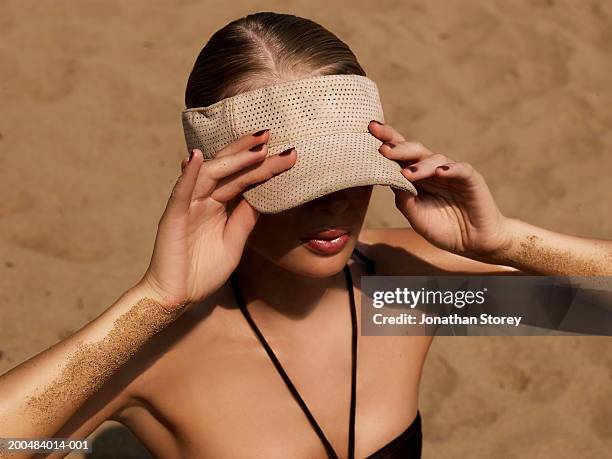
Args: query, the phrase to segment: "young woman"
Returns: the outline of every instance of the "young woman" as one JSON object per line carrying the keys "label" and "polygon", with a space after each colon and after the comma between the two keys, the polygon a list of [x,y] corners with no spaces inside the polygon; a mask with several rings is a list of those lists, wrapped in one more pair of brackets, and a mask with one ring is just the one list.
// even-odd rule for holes
{"label": "young woman", "polygon": [[[355,337],[360,307],[360,276],[372,273],[379,275],[488,274],[612,274],[612,242],[574,237],[542,229],[500,214],[482,176],[468,164],[454,161],[404,137],[394,127],[371,120],[368,126],[371,135],[383,142],[379,154],[402,165],[402,175],[418,187],[418,197],[394,188],[396,205],[413,229],[361,230],[373,186],[344,188],[278,214],[260,214],[240,196],[248,187],[288,171],[301,153],[292,148],[282,154],[268,155],[269,131],[244,135],[217,152],[215,158],[205,162],[200,150],[193,151],[174,187],[159,224],[150,267],[139,281],[104,312],[73,335],[0,376],[0,437],[85,437],[104,421],[111,418],[127,425],[155,457],[268,458],[364,457],[377,458],[419,457],[422,445],[418,407],[419,379],[432,337]],[[349,48],[331,33],[314,22],[289,15],[260,12],[235,21],[215,33],[197,59],[186,90],[186,108],[203,107],[249,90],[310,76],[342,74],[366,75]],[[564,263],[552,262],[560,254]]]}

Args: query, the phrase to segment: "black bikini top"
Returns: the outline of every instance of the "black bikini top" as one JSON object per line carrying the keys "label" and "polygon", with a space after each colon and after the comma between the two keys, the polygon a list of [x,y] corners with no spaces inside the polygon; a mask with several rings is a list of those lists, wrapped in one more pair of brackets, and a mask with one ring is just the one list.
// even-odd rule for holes
{"label": "black bikini top", "polygon": [[[248,311],[238,283],[235,272],[229,277],[236,301],[245,318],[257,336],[277,370],[322,442],[330,459],[338,459],[339,457],[326,437],[305,403],[278,360]],[[366,459],[403,459],[420,458],[422,445],[421,416],[417,410],[417,416],[403,433],[371,455]],[[347,285],[351,309],[352,337],[352,355],[351,398],[349,420],[348,459],[354,459],[355,425],[356,387],[357,343],[358,335],[352,276],[347,264],[343,269]],[[357,249],[352,252],[364,263],[368,274],[375,274],[375,261],[367,257]]]}

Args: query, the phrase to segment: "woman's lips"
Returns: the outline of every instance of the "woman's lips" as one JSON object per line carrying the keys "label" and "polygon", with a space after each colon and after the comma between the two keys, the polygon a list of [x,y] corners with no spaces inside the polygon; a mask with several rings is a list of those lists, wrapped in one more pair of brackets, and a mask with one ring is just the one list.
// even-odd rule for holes
{"label": "woman's lips", "polygon": [[342,229],[337,229],[324,229],[311,234],[301,239],[305,246],[317,252],[327,254],[332,254],[340,252],[347,243],[349,239],[350,231]]}

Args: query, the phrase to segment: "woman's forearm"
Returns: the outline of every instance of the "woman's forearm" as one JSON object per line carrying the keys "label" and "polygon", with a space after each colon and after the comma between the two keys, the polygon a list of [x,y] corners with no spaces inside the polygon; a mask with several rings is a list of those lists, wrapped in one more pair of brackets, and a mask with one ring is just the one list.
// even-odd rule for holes
{"label": "woman's forearm", "polygon": [[69,337],[14,368],[0,377],[0,437],[44,438],[50,437],[62,427],[85,401],[96,391],[150,338],[177,318],[184,311],[185,303],[171,305],[166,303],[152,291],[140,283],[127,291],[101,315]]}
{"label": "woman's forearm", "polygon": [[501,249],[487,255],[487,262],[494,264],[501,264],[513,267],[528,272],[547,275],[566,275],[585,276],[612,275],[612,241],[600,239],[578,237],[555,232],[534,226],[517,219],[508,219],[509,243]]}

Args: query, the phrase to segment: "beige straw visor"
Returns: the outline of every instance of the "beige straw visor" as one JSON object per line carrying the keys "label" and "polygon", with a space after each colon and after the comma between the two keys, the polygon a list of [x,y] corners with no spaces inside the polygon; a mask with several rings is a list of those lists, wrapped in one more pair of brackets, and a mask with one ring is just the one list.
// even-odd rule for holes
{"label": "beige straw visor", "polygon": [[243,197],[261,213],[278,213],[295,207],[322,196],[342,189],[367,185],[389,185],[417,195],[415,188],[401,173],[401,165],[383,156],[378,150],[382,142],[367,131],[370,120],[384,121],[377,85],[369,78],[358,75],[327,75],[288,81],[229,97],[206,107],[187,109],[182,112],[182,119],[188,151],[197,148],[203,152],[205,160],[213,159],[222,148],[246,134],[251,134],[262,129],[270,129],[268,147],[269,155],[277,154],[294,146],[297,152],[297,159],[293,167],[261,183],[250,186],[244,190]]}

